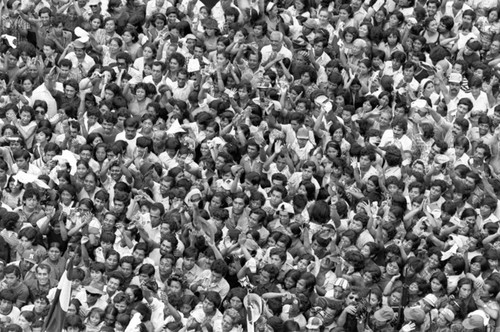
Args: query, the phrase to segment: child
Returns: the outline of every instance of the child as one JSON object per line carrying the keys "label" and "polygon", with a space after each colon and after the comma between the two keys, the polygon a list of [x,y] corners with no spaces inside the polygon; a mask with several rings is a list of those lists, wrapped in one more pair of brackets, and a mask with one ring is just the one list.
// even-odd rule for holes
{"label": "child", "polygon": [[87,279],[85,283],[86,284],[96,284],[94,283],[106,284],[104,277],[105,267],[106,266],[102,263],[98,262],[93,262],[90,267],[90,281],[87,276]]}
{"label": "child", "polygon": [[24,193],[23,184],[17,180],[16,175],[11,175],[8,180],[7,185],[2,194],[2,202],[9,206],[12,209],[14,209],[21,205],[22,197]]}
{"label": "child", "polygon": [[23,106],[20,111],[20,119],[13,120],[15,125],[26,142],[26,146],[29,150],[32,147],[36,129],[37,129],[37,124],[34,119],[35,115],[34,109],[30,106]]}
{"label": "child", "polygon": [[120,313],[117,317],[115,324],[115,331],[118,332],[123,332],[128,325],[130,321],[130,317],[129,315],[124,313]]}
{"label": "child", "polygon": [[85,331],[88,332],[99,332],[101,328],[104,324],[104,317],[105,315],[104,310],[96,307],[92,308],[88,315],[86,320],[85,321],[86,328]]}

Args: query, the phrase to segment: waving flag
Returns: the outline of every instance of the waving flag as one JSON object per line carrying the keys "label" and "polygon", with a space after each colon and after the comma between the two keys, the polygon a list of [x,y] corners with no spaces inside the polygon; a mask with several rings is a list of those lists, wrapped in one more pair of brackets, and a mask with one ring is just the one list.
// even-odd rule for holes
{"label": "waving flag", "polygon": [[72,269],[73,265],[73,259],[71,258],[68,262],[65,270],[59,282],[55,296],[49,312],[45,321],[42,331],[53,332],[58,332],[63,330],[65,318],[66,317],[71,298],[71,289],[72,283],[69,279],[69,275]]}

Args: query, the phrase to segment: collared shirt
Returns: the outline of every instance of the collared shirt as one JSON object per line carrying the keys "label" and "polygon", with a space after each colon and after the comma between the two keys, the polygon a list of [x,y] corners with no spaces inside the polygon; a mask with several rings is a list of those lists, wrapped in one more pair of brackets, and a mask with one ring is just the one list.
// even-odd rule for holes
{"label": "collared shirt", "polygon": [[203,271],[199,266],[195,264],[193,268],[190,270],[184,270],[183,267],[183,260],[182,258],[177,261],[176,265],[176,269],[180,270],[182,274],[186,280],[189,286],[200,276]]}
{"label": "collared shirt", "polygon": [[206,292],[211,291],[218,292],[221,298],[225,298],[228,293],[230,289],[229,283],[222,277],[219,282],[213,282],[212,270],[204,270],[198,277],[195,282],[201,281],[201,285],[199,286],[197,290]]}
{"label": "collared shirt", "polygon": [[[274,52],[272,48],[272,45],[266,45],[261,49],[262,59],[262,63],[266,63]],[[283,55],[284,57],[289,59],[292,60],[292,52],[284,46],[282,46],[280,50],[275,53]]]}
{"label": "collared shirt", "polygon": [[[72,71],[75,76],[76,74],[77,80],[80,80],[84,78],[89,71],[95,64],[95,63],[94,59],[87,54],[85,54],[85,56],[82,60],[78,59],[75,53],[76,52],[72,52],[68,54],[64,57],[72,62]],[[85,72],[82,72],[82,68],[83,70]],[[80,67],[81,64],[81,69]]]}
{"label": "collared shirt", "polygon": [[242,158],[240,162],[240,164],[244,169],[246,173],[253,172],[262,173],[262,170],[263,162],[260,157],[261,156],[257,156],[255,159],[251,159],[248,155],[249,154],[245,154]]}

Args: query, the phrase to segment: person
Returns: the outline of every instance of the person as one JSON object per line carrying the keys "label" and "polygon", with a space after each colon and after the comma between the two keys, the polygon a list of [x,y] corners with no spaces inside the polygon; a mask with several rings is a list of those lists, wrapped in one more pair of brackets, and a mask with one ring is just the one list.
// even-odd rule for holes
{"label": "person", "polygon": [[[500,118],[498,11],[492,1],[382,1],[322,2],[303,0],[267,3],[220,0],[211,9],[198,1],[183,0],[174,6],[162,0],[140,3],[92,0],[50,4],[43,0],[28,5],[6,0],[0,26],[0,126],[1,241],[0,262],[0,320],[7,329],[37,330],[56,294],[57,284],[71,264],[72,300],[66,320],[59,321],[60,329],[77,330],[155,331],[184,329],[252,330],[242,322],[249,312],[255,318],[254,329],[284,331],[358,330],[439,331],[495,327],[498,317],[500,187],[498,145]],[[19,315],[18,308],[36,315],[30,327],[30,315]]]}

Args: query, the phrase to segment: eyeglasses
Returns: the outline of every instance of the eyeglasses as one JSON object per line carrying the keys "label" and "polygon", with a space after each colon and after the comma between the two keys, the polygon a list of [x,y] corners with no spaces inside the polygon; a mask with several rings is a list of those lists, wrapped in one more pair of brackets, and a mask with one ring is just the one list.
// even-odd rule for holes
{"label": "eyeglasses", "polygon": [[45,114],[45,111],[41,111],[35,110],[35,114]]}
{"label": "eyeglasses", "polygon": [[354,296],[349,296],[349,299],[353,301],[359,301],[359,298]]}
{"label": "eyeglasses", "polygon": [[98,5],[89,5],[89,7],[93,8],[98,7]]}

